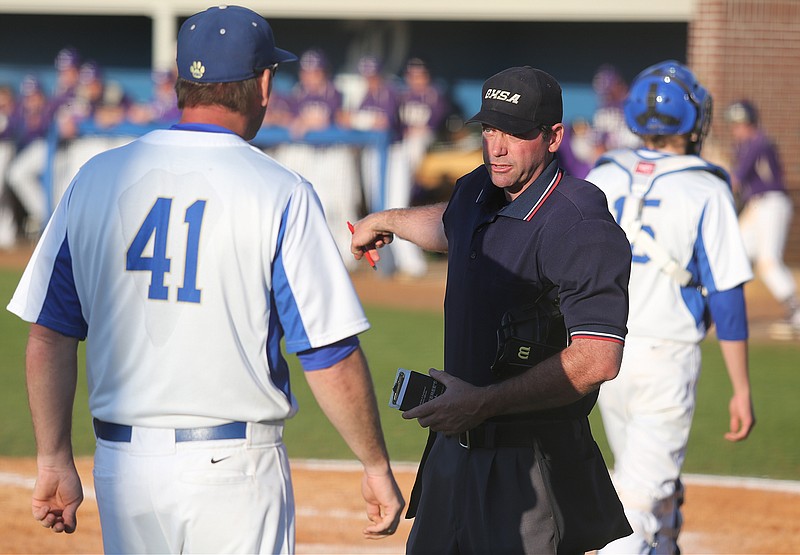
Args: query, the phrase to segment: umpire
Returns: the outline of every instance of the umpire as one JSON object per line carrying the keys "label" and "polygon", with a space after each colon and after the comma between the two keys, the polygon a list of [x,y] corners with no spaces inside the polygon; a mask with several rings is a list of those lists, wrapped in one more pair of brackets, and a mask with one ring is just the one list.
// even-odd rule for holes
{"label": "umpire", "polygon": [[602,382],[615,378],[620,368],[628,307],[627,288],[631,258],[629,243],[607,210],[605,196],[592,184],[566,175],[555,157],[563,137],[561,87],[555,79],[543,71],[526,66],[506,69],[484,82],[481,111],[469,121],[481,123],[484,164],[458,180],[449,203],[372,213],[356,224],[351,251],[357,259],[392,240],[395,234],[427,249],[449,253],[445,310],[445,372],[431,369],[430,374],[447,387],[442,396],[402,413],[432,431],[407,515],[416,517],[407,545],[408,553],[585,553],[631,532],[590,429],[588,418]]}

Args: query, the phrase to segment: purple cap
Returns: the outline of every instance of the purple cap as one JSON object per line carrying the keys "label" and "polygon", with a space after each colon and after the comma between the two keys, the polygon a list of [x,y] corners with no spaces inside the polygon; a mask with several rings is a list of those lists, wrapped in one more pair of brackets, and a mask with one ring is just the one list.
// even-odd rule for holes
{"label": "purple cap", "polygon": [[72,47],[66,47],[61,49],[56,56],[54,64],[57,71],[63,71],[72,68],[78,68],[80,64],[80,57],[78,51]]}
{"label": "purple cap", "polygon": [[223,6],[208,8],[188,18],[180,28],[177,41],[177,64],[179,76],[183,79],[198,83],[243,81],[255,77],[273,64],[297,60],[296,56],[290,52],[276,47],[272,30],[265,19],[252,10],[238,6]]}
{"label": "purple cap", "polygon": [[85,61],[80,67],[79,74],[79,82],[84,84],[90,82],[97,80],[102,79],[102,71],[99,65],[93,60]]}
{"label": "purple cap", "polygon": [[731,123],[745,123],[751,125],[758,125],[758,112],[754,104],[748,100],[740,100],[731,104],[727,109],[725,113],[725,119]]}
{"label": "purple cap", "polygon": [[303,53],[299,60],[300,68],[303,70],[320,70],[327,71],[328,67],[329,67],[327,58],[321,50],[312,49]]}
{"label": "purple cap", "polygon": [[382,69],[382,65],[379,59],[376,56],[368,55],[361,58],[358,63],[358,71],[362,76],[367,77],[378,75]]}
{"label": "purple cap", "polygon": [[563,113],[563,105],[560,85],[552,76],[541,70],[529,66],[509,68],[487,79],[483,84],[481,110],[466,123],[479,122],[510,134],[523,134],[532,131],[541,125],[552,125],[562,121]]}
{"label": "purple cap", "polygon": [[427,72],[428,70],[427,64],[421,58],[415,57],[408,60],[406,66],[406,71],[411,71],[418,70]]}
{"label": "purple cap", "polygon": [[20,94],[22,97],[26,97],[42,92],[41,82],[33,75],[29,74],[24,76],[20,84]]}
{"label": "purple cap", "polygon": [[598,69],[592,79],[592,87],[596,94],[605,97],[610,95],[611,91],[615,86],[625,83],[624,79],[615,66],[608,64],[603,64]]}

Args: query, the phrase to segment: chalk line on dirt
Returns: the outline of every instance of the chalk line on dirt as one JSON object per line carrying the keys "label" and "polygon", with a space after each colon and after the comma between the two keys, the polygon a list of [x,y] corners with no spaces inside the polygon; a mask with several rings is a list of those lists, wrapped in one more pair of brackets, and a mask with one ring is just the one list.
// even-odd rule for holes
{"label": "chalk line on dirt", "polygon": [[[796,494],[800,494],[800,481],[770,479],[766,478],[686,474],[681,477],[687,485],[695,485],[728,488],[738,488]],[[323,471],[358,472],[362,467],[359,461],[299,459],[290,461],[292,468]],[[356,518],[362,518],[362,512],[335,510],[321,511],[313,508],[305,507],[297,507],[298,515],[303,516],[337,518],[343,519]],[[35,484],[35,478],[16,473],[0,472],[0,485],[32,490]],[[418,465],[414,463],[399,462],[391,465],[396,472],[416,472]],[[84,499],[96,499],[94,489],[90,487],[84,486]]]}

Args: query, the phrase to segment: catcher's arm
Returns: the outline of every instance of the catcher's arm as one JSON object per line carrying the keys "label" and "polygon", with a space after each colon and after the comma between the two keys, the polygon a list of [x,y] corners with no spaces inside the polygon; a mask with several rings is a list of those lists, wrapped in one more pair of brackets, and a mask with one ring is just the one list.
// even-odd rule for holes
{"label": "catcher's arm", "polygon": [[730,418],[729,431],[724,435],[725,439],[734,442],[746,439],[755,424],[755,419],[752,402],[748,366],[748,350],[746,341],[738,341],[720,340],[719,344],[733,389],[733,394],[729,403],[729,410]]}

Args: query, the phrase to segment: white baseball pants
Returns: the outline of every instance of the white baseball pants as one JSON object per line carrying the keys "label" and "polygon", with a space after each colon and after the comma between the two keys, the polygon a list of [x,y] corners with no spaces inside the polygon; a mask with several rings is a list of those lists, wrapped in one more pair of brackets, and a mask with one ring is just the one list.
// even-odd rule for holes
{"label": "white baseball pants", "polygon": [[95,456],[94,481],[100,515],[105,553],[293,553],[295,531],[294,504],[288,457],[282,439],[282,425],[247,424],[247,439],[175,442],[175,430],[133,427],[130,443],[98,439]]}

